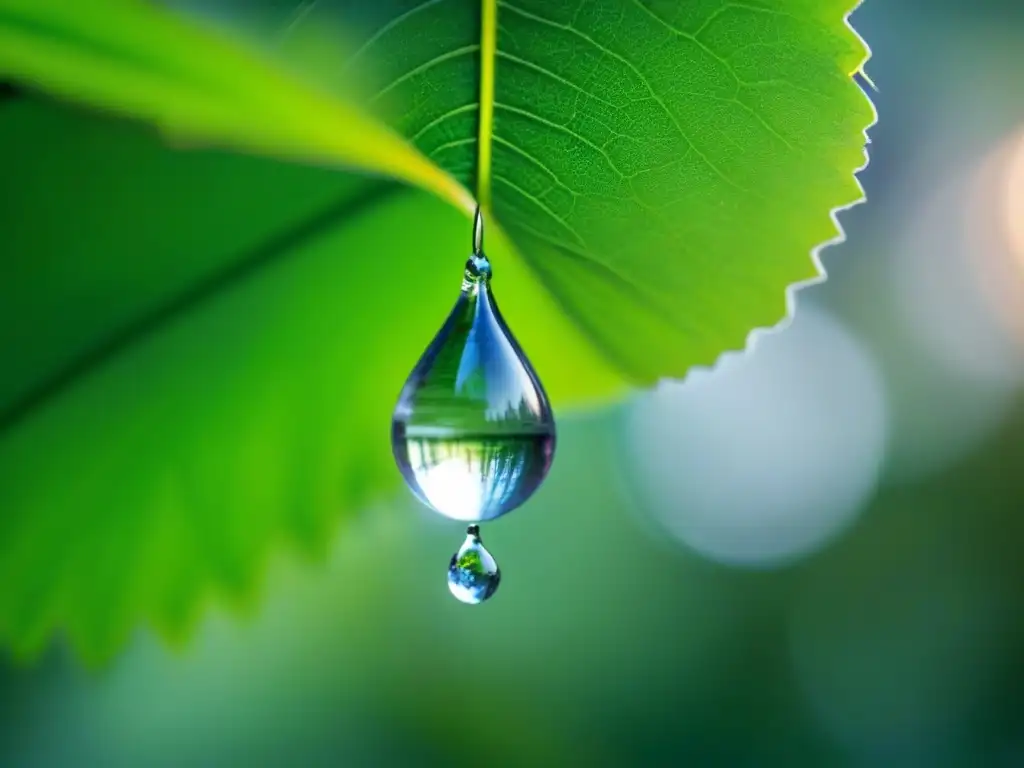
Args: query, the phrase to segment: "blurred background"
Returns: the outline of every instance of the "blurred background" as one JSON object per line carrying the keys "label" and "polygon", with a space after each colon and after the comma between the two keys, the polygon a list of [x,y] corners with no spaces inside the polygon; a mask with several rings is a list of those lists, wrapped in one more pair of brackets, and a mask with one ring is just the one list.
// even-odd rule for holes
{"label": "blurred background", "polygon": [[196,619],[193,637],[170,648],[145,627],[132,632],[127,649],[99,668],[84,667],[61,641],[30,666],[5,658],[0,674],[0,766],[384,765],[686,765],[1024,766],[1024,241],[1024,5],[1017,0],[867,0],[852,21],[874,50],[868,68],[881,121],[871,132],[871,165],[860,176],[870,201],[841,215],[848,239],[821,255],[831,279],[799,293],[797,315],[788,330],[759,336],[752,353],[605,407],[560,413],[558,458],[545,486],[528,506],[486,532],[486,542],[503,567],[503,588],[492,602],[475,611],[448,598],[442,576],[459,531],[425,512],[406,491],[364,505],[316,561],[286,553],[268,560],[259,599],[240,612],[214,603]]}

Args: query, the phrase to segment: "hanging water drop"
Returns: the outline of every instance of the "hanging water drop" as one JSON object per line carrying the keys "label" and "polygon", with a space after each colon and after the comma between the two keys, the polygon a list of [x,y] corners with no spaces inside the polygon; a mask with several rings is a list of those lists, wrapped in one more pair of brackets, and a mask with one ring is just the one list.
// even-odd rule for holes
{"label": "hanging water drop", "polygon": [[498,588],[500,581],[500,570],[496,562],[482,543],[479,533],[479,526],[472,525],[467,528],[467,535],[463,544],[452,557],[448,571],[448,586],[452,594],[463,603],[478,604],[490,598]]}
{"label": "hanging water drop", "polygon": [[465,522],[492,520],[518,507],[536,491],[551,466],[555,445],[555,426],[551,409],[538,377],[502,318],[491,289],[492,268],[482,249],[482,217],[478,209],[474,224],[473,252],[465,266],[461,292],[449,316],[413,370],[403,388],[392,421],[392,448],[399,468],[411,489],[424,503],[448,517]]}

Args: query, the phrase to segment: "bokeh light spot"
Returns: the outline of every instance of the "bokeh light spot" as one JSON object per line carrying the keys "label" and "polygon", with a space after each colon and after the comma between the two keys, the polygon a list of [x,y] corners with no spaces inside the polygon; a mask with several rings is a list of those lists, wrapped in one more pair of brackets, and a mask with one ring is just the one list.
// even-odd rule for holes
{"label": "bokeh light spot", "polygon": [[666,382],[631,405],[624,440],[628,481],[642,507],[672,535],[703,555],[728,564],[765,567],[780,564],[816,551],[851,522],[876,485],[884,453],[886,434],[885,402],[880,378],[871,358],[843,326],[822,311],[803,305],[788,329],[763,336],[748,355],[727,357],[714,371],[696,371],[683,383]]}

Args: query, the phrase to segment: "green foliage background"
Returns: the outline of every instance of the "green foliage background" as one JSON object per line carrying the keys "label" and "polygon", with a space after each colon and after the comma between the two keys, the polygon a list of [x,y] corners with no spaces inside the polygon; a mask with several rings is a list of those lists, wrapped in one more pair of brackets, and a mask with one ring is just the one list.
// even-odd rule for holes
{"label": "green foliage background", "polygon": [[[869,0],[853,18],[873,47],[871,71],[882,121],[872,129],[872,165],[861,175],[872,202],[840,216],[850,239],[823,253],[831,280],[800,293],[800,308],[813,304],[839,319],[873,355],[892,411],[883,482],[851,528],[830,545],[786,567],[756,572],[717,564],[664,535],[631,488],[625,426],[637,394],[621,397],[622,377],[583,341],[534,276],[492,233],[499,299],[560,404],[560,449],[551,476],[532,503],[487,531],[487,541],[505,570],[500,594],[476,611],[449,600],[443,570],[462,532],[422,509],[402,491],[386,454],[386,437],[374,420],[386,418],[398,384],[451,303],[469,227],[463,215],[423,193],[382,189],[358,235],[332,223],[351,199],[343,178],[311,168],[205,150],[168,151],[148,129],[22,92],[0,103],[1,335],[4,434],[19,437],[0,451],[0,541],[32,577],[3,568],[0,601],[37,629],[32,635],[1,621],[5,640],[33,659],[8,654],[0,665],[0,764],[30,768],[77,766],[595,765],[1016,767],[1024,750],[1024,605],[1021,598],[1024,414],[1019,381],[988,431],[940,472],[908,477],[899,463],[941,450],[950,423],[998,398],[933,360],[910,335],[892,273],[908,226],[938,183],[1024,126],[1021,92],[1024,10],[1016,0]],[[20,422],[12,416],[31,378],[70,349],[72,362],[135,301],[144,300],[174,321],[145,325],[131,348]],[[62,630],[44,643],[44,620],[70,610],[65,594],[88,601],[79,640]],[[166,615],[160,630],[118,619],[118,612],[161,592]],[[160,453],[163,507],[135,510]],[[920,262],[916,285],[930,287],[945,277],[936,247]],[[318,436],[311,449],[282,462],[279,441]],[[212,495],[202,505],[182,493],[180,478]],[[266,242],[295,246],[289,258],[266,257]],[[200,272],[222,289],[186,292]],[[110,591],[89,588],[85,573],[105,574]],[[396,217],[382,232],[370,224],[378,209]],[[24,497],[40,502],[24,517],[11,512]],[[392,291],[417,301],[395,313]],[[949,315],[968,314],[952,295]],[[153,530],[176,546],[153,546]],[[99,293],[85,302],[77,284]]]}
{"label": "green foliage background", "polygon": [[0,391],[0,557],[0,638],[21,658],[32,658],[60,631],[91,663],[111,658],[140,621],[182,641],[210,595],[237,605],[252,600],[266,558],[281,545],[322,553],[338,522],[398,487],[386,435],[394,394],[454,301],[467,241],[472,189],[486,211],[498,301],[558,407],[601,401],[742,347],[750,331],[784,318],[789,285],[818,274],[811,251],[838,232],[830,212],[862,197],[855,178],[873,108],[851,75],[866,59],[866,48],[845,21],[850,1],[659,4],[601,0],[572,4],[441,1],[361,3],[156,3],[5,0],[0,4],[0,73],[24,88],[0,105],[0,148],[4,279],[0,284],[0,352],[7,362]]}

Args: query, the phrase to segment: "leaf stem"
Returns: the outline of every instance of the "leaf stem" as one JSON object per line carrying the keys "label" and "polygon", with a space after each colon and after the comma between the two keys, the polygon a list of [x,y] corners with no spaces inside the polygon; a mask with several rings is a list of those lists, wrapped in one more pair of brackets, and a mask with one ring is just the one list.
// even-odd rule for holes
{"label": "leaf stem", "polygon": [[477,184],[477,198],[481,207],[489,208],[491,199],[491,163],[495,83],[495,74],[497,31],[497,0],[482,0],[481,37],[481,72],[479,102]]}

